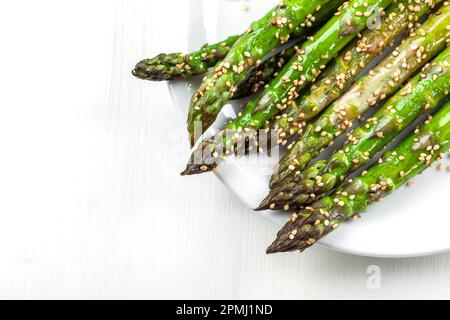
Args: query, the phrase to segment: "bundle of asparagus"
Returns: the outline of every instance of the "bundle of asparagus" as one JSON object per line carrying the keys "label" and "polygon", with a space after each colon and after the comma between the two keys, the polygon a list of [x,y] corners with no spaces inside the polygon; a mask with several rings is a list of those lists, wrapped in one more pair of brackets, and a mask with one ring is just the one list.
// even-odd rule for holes
{"label": "bundle of asparagus", "polygon": [[442,154],[450,150],[450,103],[447,103],[432,119],[427,121],[421,129],[417,130],[395,149],[386,153],[378,165],[373,166],[364,174],[350,182],[347,186],[336,191],[331,195],[322,199],[311,206],[297,213],[294,213],[289,221],[280,232],[274,243],[268,248],[267,252],[272,253],[298,250],[302,251],[316,243],[321,238],[332,231],[338,228],[341,223],[367,208],[371,204],[378,201],[404,184],[413,177],[422,172],[437,160]]}
{"label": "bundle of asparagus", "polygon": [[[345,3],[329,21],[314,35],[300,47],[297,53],[257,98],[249,102],[243,114],[225,127],[224,132],[217,135],[225,140],[219,142],[215,139],[203,141],[193,155],[183,174],[188,175],[203,173],[214,169],[233,151],[233,145],[249,138],[246,133],[246,129],[258,130],[268,121],[293,102],[298,96],[298,92],[314,81],[332,58],[337,54],[366,27],[369,21],[374,15],[381,14],[384,8],[393,1],[386,0],[355,0]],[[198,154],[202,154],[205,159],[212,159],[205,164],[198,160]],[[224,150],[225,154],[217,151]]]}
{"label": "bundle of asparagus", "polygon": [[308,126],[303,137],[293,146],[285,157],[280,162],[279,168],[272,178],[271,186],[274,187],[288,177],[294,175],[316,157],[339,136],[352,126],[352,122],[362,115],[371,106],[376,106],[378,102],[383,100],[390,95],[396,92],[407,79],[445,47],[450,36],[450,6],[446,5],[439,13],[432,16],[413,36],[408,38],[398,47],[379,65],[368,74],[360,79],[337,101],[330,106],[318,119]]}
{"label": "bundle of asparagus", "polygon": [[[256,138],[260,129],[277,134],[276,143],[287,147],[287,153],[281,160],[270,182],[271,192],[257,210],[298,210],[280,232],[277,239],[268,249],[268,253],[306,249],[349,219],[423,171],[450,149],[450,103],[445,104],[417,130],[392,151],[387,151],[377,164],[365,171],[357,178],[346,181],[349,175],[366,165],[413,123],[438,107],[449,97],[450,77],[450,12],[450,2],[441,0],[281,0],[277,6],[251,25],[242,35],[237,35],[189,54],[164,54],[139,62],[132,73],[137,77],[148,80],[164,80],[185,79],[195,75],[207,74],[192,98],[189,111],[188,130],[192,147],[197,142],[196,129],[202,134],[212,124],[227,101],[258,93],[234,121],[228,122],[217,136],[200,141],[194,151],[183,175],[199,174],[217,169],[228,156],[237,155],[236,146],[243,146],[246,152],[253,149],[263,151]],[[376,113],[350,132],[344,146],[322,160],[311,162],[363,117],[370,107],[379,107]],[[388,51],[387,57],[371,69],[374,59]],[[406,37],[395,46],[406,30]]]}
{"label": "bundle of asparagus", "polygon": [[[287,43],[296,26],[305,23],[319,11],[324,6],[331,0],[284,0],[263,18],[255,23],[233,46],[223,60],[216,65],[211,73],[205,77],[201,85],[192,98],[189,110],[188,123],[188,130],[192,147],[196,141],[195,132],[195,125],[199,124],[203,133],[213,122],[221,109],[232,96],[237,89],[237,85],[246,79],[249,72],[254,65],[259,65],[266,54],[280,45]],[[383,2],[392,2],[387,0]]]}
{"label": "bundle of asparagus", "polygon": [[433,2],[416,2],[413,6],[411,1],[399,1],[397,5],[392,5],[387,8],[385,16],[377,28],[364,31],[361,36],[346,47],[325,70],[319,80],[311,86],[308,92],[300,97],[271,122],[271,128],[278,130],[281,138],[279,142],[284,145],[288,143],[288,139],[302,131],[306,121],[311,120],[340,96],[346,86],[350,83],[406,29],[412,36],[416,31],[416,25],[420,18],[430,10],[430,5],[438,4],[444,1],[437,0]]}
{"label": "bundle of asparagus", "polygon": [[374,116],[370,118],[362,125],[349,134],[348,141],[344,146],[333,154],[329,159],[318,161],[306,169],[286,178],[280,186],[272,190],[271,194],[263,202],[259,209],[277,209],[298,207],[313,202],[319,197],[334,189],[339,183],[343,182],[348,175],[367,164],[376,154],[414,121],[428,110],[437,106],[446,96],[450,87],[450,47],[442,53],[431,63],[424,68],[423,72],[417,75],[381,108]]}

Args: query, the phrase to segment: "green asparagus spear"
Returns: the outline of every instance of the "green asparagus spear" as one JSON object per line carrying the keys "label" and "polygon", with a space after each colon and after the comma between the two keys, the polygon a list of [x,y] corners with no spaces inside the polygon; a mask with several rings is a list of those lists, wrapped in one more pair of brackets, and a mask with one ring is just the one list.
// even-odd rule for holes
{"label": "green asparagus spear", "polygon": [[151,59],[146,59],[139,62],[133,71],[133,75],[141,79],[159,81],[167,80],[184,79],[191,76],[206,73],[210,67],[214,66],[219,61],[223,59],[228,53],[234,44],[240,37],[239,35],[229,37],[229,38],[219,43],[211,45],[206,44],[198,51],[188,54],[179,53],[165,54],[161,54]]}
{"label": "green asparagus spear", "polygon": [[450,48],[446,48],[432,63],[426,65],[421,73],[414,78],[393,97],[372,117],[363,125],[354,130],[349,136],[348,141],[343,147],[332,155],[329,160],[322,160],[318,161],[297,175],[285,179],[280,187],[272,190],[269,196],[264,200],[259,209],[263,210],[268,209],[296,208],[313,203],[340,184],[350,174],[368,163],[376,154],[414,121],[428,110],[437,106],[440,101],[448,95],[450,86]]}
{"label": "green asparagus spear", "polygon": [[385,154],[379,164],[372,167],[364,174],[350,182],[348,186],[317,202],[311,207],[305,209],[298,213],[294,214],[288,222],[279,233],[273,244],[268,248],[267,253],[273,253],[299,250],[303,251],[314,244],[320,239],[337,228],[345,221],[368,208],[372,203],[382,200],[385,196],[394,191],[411,179],[425,170],[444,153],[450,150],[450,103],[447,103],[441,110],[418,131],[413,134],[394,150]]}
{"label": "green asparagus spear", "polygon": [[[249,103],[245,112],[227,126],[224,131],[228,134],[218,134],[224,139],[223,143],[216,140],[205,140],[194,153],[183,175],[196,174],[212,170],[218,166],[223,159],[217,149],[225,150],[225,156],[231,153],[233,145],[241,140],[250,138],[244,134],[250,129],[258,130],[270,119],[298,97],[297,92],[313,81],[325,67],[327,63],[361,31],[365,28],[369,20],[374,16],[382,12],[384,8],[390,4],[393,0],[354,0],[344,4],[330,21],[313,36],[301,46],[298,52],[264,91],[261,96]],[[199,161],[198,154],[203,154],[205,158],[214,160],[207,163]]]}
{"label": "green asparagus spear", "polygon": [[240,38],[227,55],[214,69],[212,73],[206,77],[193,97],[190,105],[187,124],[192,147],[198,138],[196,130],[200,129],[202,134],[214,121],[222,108],[235,92],[238,85],[244,81],[252,68],[259,65],[266,54],[280,45],[287,42],[295,27],[303,23],[310,22],[321,7],[328,4],[331,0],[284,0],[273,10],[271,14],[263,18],[260,23],[264,26],[246,34]]}
{"label": "green asparagus spear", "polygon": [[292,136],[301,132],[305,123],[315,117],[341,95],[345,87],[354,80],[357,75],[374,59],[378,56],[409,26],[411,35],[415,30],[415,24],[421,17],[442,0],[433,1],[423,0],[419,1],[411,0],[400,0],[386,9],[386,15],[381,19],[380,24],[363,32],[362,37],[354,40],[337,56],[307,93],[303,95],[290,105],[282,114],[277,116],[270,127],[279,131],[280,138],[279,143],[285,145]]}
{"label": "green asparagus spear", "polygon": [[[188,77],[205,73],[211,68],[224,59],[234,45],[243,35],[236,35],[213,45],[205,44],[200,50],[187,54],[179,53],[165,54],[161,54],[151,59],[146,59],[139,62],[132,73],[137,77],[146,80],[152,80],[156,81],[167,80],[184,79]],[[314,19],[310,19],[305,23],[300,24],[294,28],[290,38],[299,39],[304,37],[309,30],[323,24],[336,10],[345,0],[337,0],[329,3],[317,12]],[[270,70],[274,70],[275,65],[277,58],[269,60],[267,66],[264,62],[258,69],[266,76],[263,80],[267,82],[269,78]],[[261,22],[267,21],[272,19],[272,12],[264,18],[253,24],[247,32],[247,34],[264,26]],[[241,87],[239,97],[250,92],[253,88],[246,84],[244,88]],[[259,81],[261,74],[258,77]]]}
{"label": "green asparagus spear", "polygon": [[[228,50],[231,48],[227,47],[225,41],[219,50],[216,49],[209,55],[202,57],[203,61],[199,63],[198,53],[192,53],[188,56],[183,57],[190,62],[184,64],[180,62],[182,58],[181,54],[161,55],[151,59],[152,62],[148,62],[149,60],[145,60],[139,63],[132,73],[139,78],[147,80],[168,80],[183,79],[192,76],[204,73],[211,65],[210,61],[214,61],[218,59],[218,55],[223,58],[223,50]],[[259,66],[251,71],[249,78],[242,83],[238,85],[236,92],[233,94],[232,99],[241,99],[257,92],[273,79],[279,71],[281,71],[285,64],[295,55],[296,51],[293,46],[286,49],[265,61]],[[161,63],[162,60],[171,61],[170,63]],[[210,45],[208,50],[212,50]],[[217,56],[212,57],[213,53]],[[178,63],[174,64],[176,60]],[[302,28],[301,30],[307,30]]]}
{"label": "green asparagus spear", "polygon": [[388,96],[396,92],[408,78],[427,62],[433,58],[444,49],[450,36],[450,5],[446,5],[437,13],[431,16],[429,20],[421,27],[417,31],[415,35],[407,39],[387,58],[367,75],[358,80],[347,93],[334,103],[313,123],[307,126],[304,136],[296,143],[288,147],[289,151],[280,162],[279,166],[271,181],[271,188],[273,189],[289,176],[293,176],[305,169],[306,165],[317,156],[339,136],[352,126],[352,121],[360,117],[370,106],[374,106]]}

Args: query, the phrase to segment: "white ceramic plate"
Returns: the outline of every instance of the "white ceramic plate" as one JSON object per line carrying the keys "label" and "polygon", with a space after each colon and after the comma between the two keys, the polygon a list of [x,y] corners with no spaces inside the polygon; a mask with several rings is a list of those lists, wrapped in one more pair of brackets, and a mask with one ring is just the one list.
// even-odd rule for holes
{"label": "white ceramic plate", "polygon": [[[339,251],[358,255],[380,257],[408,257],[429,255],[450,251],[450,234],[448,230],[450,223],[450,173],[440,172],[435,169],[431,169],[415,179],[413,188],[402,188],[387,198],[385,202],[374,205],[367,213],[363,214],[363,219],[347,223],[336,231],[319,242],[323,246]],[[230,35],[242,32],[252,20],[261,16],[274,5],[275,0],[251,0],[247,1],[227,0],[190,0],[187,25],[189,38],[181,49],[192,50],[206,42],[213,43]],[[255,208],[267,194],[269,178],[276,160],[265,158],[265,163],[256,162],[254,158],[243,158],[238,160],[232,159],[222,166],[217,175],[221,181],[237,195],[242,202],[250,208]],[[178,81],[169,85],[174,103],[179,110],[186,114],[190,98],[199,82],[199,78],[188,81]],[[234,117],[242,102],[228,104],[219,117],[217,124],[224,123],[224,119]],[[284,225],[288,216],[284,213],[265,212],[260,214],[280,226]],[[450,160],[444,159],[445,168],[450,164]],[[242,10],[246,3],[250,7],[248,11]]]}

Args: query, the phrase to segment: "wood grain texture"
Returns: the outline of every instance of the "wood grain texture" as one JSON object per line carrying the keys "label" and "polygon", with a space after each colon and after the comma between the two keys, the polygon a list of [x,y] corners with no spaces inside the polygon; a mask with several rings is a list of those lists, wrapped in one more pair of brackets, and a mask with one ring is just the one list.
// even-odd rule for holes
{"label": "wood grain texture", "polygon": [[[211,175],[183,179],[178,175],[188,156],[186,137],[164,83],[139,82],[129,74],[133,64],[141,58],[165,51],[175,51],[180,48],[177,39],[188,37],[187,30],[166,27],[169,19],[182,22],[188,1],[113,0],[44,1],[21,0],[7,3],[8,8],[0,12],[0,34],[7,44],[0,60],[0,83],[5,92],[0,95],[0,220],[0,298],[134,298],[229,299],[380,298],[450,298],[450,255],[400,260],[374,259],[345,255],[317,247],[303,254],[264,255],[264,250],[277,231],[276,227],[244,207]],[[366,269],[371,265],[379,265],[382,273],[381,290],[368,290]]]}

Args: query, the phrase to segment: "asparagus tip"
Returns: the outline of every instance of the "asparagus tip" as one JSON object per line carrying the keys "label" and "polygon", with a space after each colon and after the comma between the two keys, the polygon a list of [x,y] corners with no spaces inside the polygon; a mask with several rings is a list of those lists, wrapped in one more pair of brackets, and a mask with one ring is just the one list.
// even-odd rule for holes
{"label": "asparagus tip", "polygon": [[291,205],[292,195],[289,193],[284,192],[282,188],[273,188],[267,196],[255,210],[255,211],[274,210],[284,210],[286,211],[290,209]]}
{"label": "asparagus tip", "polygon": [[158,64],[155,64],[151,62],[147,59],[142,61],[138,63],[132,71],[133,76],[134,76],[140,79],[145,80],[160,81],[168,79],[167,75]]}
{"label": "asparagus tip", "polygon": [[205,173],[213,171],[216,167],[216,165],[196,164],[189,164],[185,167],[187,168],[181,173],[181,176],[185,176],[194,175]]}
{"label": "asparagus tip", "polygon": [[277,238],[266,250],[266,254],[271,255],[269,254],[273,254],[290,251],[288,247],[287,245],[286,247],[286,243],[283,242],[278,239]]}
{"label": "asparagus tip", "polygon": [[266,254],[269,255],[277,253],[276,249],[275,249],[272,245],[268,247],[266,251]]}
{"label": "asparagus tip", "polygon": [[307,244],[305,241],[297,242],[288,238],[279,235],[275,241],[266,249],[266,254],[273,254],[287,252],[298,251],[303,252],[308,248],[312,246],[314,244]]}
{"label": "asparagus tip", "polygon": [[159,81],[181,79],[186,77],[189,72],[183,67],[183,63],[186,59],[180,54],[160,54],[153,58],[149,59],[145,59],[137,63],[132,73],[136,77],[145,80]]}
{"label": "asparagus tip", "polygon": [[272,202],[272,197],[270,193],[261,203],[255,210],[256,211],[263,211],[271,209],[270,207]]}

